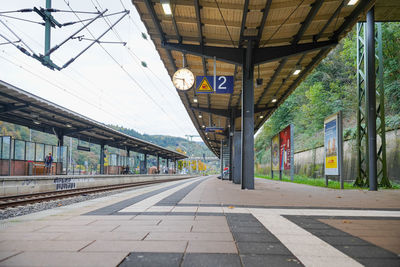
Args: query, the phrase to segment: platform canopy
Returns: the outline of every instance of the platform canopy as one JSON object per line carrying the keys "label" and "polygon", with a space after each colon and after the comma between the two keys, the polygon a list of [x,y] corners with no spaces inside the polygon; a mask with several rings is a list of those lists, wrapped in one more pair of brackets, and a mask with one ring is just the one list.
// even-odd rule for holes
{"label": "platform canopy", "polygon": [[121,149],[157,156],[167,159],[175,159],[177,160],[187,158],[186,155],[164,148],[154,144],[125,134],[96,121],[53,103],[0,80],[0,120],[28,127],[32,129],[55,135],[60,139],[64,136],[68,136],[99,145],[103,144]]}
{"label": "platform canopy", "polygon": [[[216,57],[216,75],[234,75],[234,94],[196,94],[194,89],[186,91],[178,91],[179,96],[199,133],[206,144],[216,155],[220,154],[221,140],[226,137],[233,122],[230,118],[234,117],[235,130],[241,131],[242,62],[246,49],[251,39],[254,48],[254,79],[261,78],[263,82],[254,88],[254,131],[257,131],[276,109],[346,34],[357,21],[365,19],[366,11],[376,3],[371,0],[350,1],[346,0],[136,0],[132,0],[138,11],[171,77],[177,69],[183,67],[183,57],[187,66],[196,76],[213,75],[214,69],[214,57]],[[380,21],[393,21],[400,19],[400,0],[377,0],[375,10],[375,20]],[[205,133],[205,127],[209,126],[221,127],[225,129],[224,134]],[[163,11],[162,3],[170,3],[172,15],[168,15]],[[300,70],[300,74],[294,75],[296,69]]]}

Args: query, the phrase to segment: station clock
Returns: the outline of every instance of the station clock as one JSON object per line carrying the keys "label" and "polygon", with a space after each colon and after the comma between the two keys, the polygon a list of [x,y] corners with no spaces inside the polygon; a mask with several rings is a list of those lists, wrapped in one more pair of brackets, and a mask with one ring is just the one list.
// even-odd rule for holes
{"label": "station clock", "polygon": [[180,68],[182,69],[178,69],[174,74],[172,78],[172,81],[174,85],[178,90],[182,90],[185,91],[191,89],[194,84],[194,77],[193,72],[186,68]]}

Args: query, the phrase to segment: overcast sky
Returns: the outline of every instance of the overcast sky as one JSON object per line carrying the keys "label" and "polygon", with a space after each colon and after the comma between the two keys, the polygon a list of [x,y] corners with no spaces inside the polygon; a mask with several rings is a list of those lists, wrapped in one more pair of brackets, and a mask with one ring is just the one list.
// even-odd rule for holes
{"label": "overcast sky", "polygon": [[[109,9],[108,14],[124,10],[123,5],[131,11],[115,28],[115,32],[110,31],[100,40],[117,42],[120,38],[128,44],[124,47],[120,44],[96,44],[65,69],[58,71],[52,71],[36,60],[23,54],[10,44],[0,46],[0,79],[13,85],[105,124],[115,124],[136,130],[142,133],[170,135],[184,137],[188,134],[198,135],[183,105],[151,40],[142,39],[142,32],[147,33],[132,3],[128,0],[53,0],[52,7],[61,10],[70,10],[67,4],[75,11],[96,11],[95,5],[99,10]],[[0,20],[5,23],[37,54],[43,54],[44,46],[44,27],[38,24],[20,21],[0,16]],[[89,41],[70,40],[51,55],[53,62],[61,66],[89,45]],[[20,0],[16,1],[1,1],[0,12],[25,8],[44,7],[46,1]],[[52,29],[52,47],[65,39],[82,26],[81,22],[71,26]],[[87,27],[96,38],[109,27],[104,19],[100,18]],[[53,13],[54,18],[62,23],[79,20],[74,13]],[[41,18],[35,13],[14,13],[6,15],[42,22]],[[14,41],[18,39],[0,22],[0,33]],[[93,38],[86,29],[78,34],[87,38]],[[82,19],[94,17],[96,15],[76,14]],[[111,23],[115,22],[121,15],[109,17]],[[148,68],[141,67],[141,61],[146,62]],[[6,42],[0,36],[0,43]]]}

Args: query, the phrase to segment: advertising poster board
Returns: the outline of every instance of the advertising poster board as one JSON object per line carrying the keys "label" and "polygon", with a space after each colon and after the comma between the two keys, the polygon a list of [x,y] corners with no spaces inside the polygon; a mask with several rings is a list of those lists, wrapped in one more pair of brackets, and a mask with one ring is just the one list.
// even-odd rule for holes
{"label": "advertising poster board", "polygon": [[339,149],[338,142],[339,138],[338,123],[338,114],[334,114],[326,119],[324,122],[324,139],[325,161],[325,175],[339,175],[339,166],[338,162],[339,156]]}
{"label": "advertising poster board", "polygon": [[280,152],[279,139],[279,135],[275,135],[272,139],[271,153],[272,163],[272,170],[275,171],[279,171],[280,169]]}
{"label": "advertising poster board", "polygon": [[290,125],[287,127],[279,133],[280,149],[280,170],[290,170],[291,164],[291,129]]}

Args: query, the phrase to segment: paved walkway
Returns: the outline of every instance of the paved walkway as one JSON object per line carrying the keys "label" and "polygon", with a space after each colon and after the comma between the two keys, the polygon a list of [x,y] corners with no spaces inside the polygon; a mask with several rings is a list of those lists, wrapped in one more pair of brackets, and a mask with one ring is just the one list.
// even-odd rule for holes
{"label": "paved walkway", "polygon": [[107,197],[6,220],[0,222],[0,266],[217,266],[400,266],[400,190],[385,190],[374,192],[359,190],[335,190],[261,179],[256,179],[256,190],[242,190],[231,182],[218,180],[213,176],[144,187]]}

